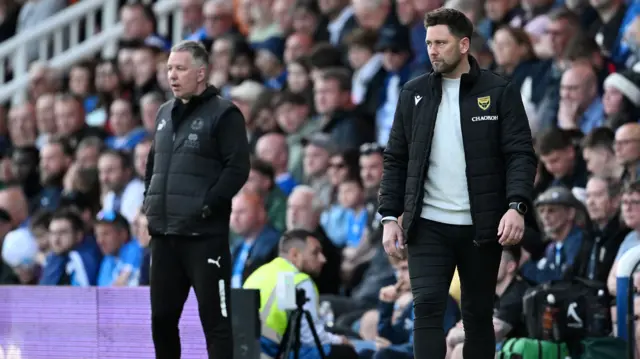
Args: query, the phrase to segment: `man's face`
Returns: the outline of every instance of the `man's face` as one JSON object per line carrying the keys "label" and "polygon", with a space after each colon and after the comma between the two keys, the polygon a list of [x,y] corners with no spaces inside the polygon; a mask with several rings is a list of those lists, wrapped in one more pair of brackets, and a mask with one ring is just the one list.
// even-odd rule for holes
{"label": "man's face", "polygon": [[254,234],[254,232],[260,224],[260,215],[259,211],[264,211],[264,208],[257,208],[254,204],[247,200],[245,196],[239,195],[234,198],[232,202],[232,211],[230,219],[230,227],[232,231],[240,236],[245,237]]}
{"label": "man's face", "polygon": [[555,205],[550,204],[546,205],[540,205],[537,207],[537,211],[541,219],[545,233],[552,235],[560,232],[573,221],[573,210],[563,205]]}
{"label": "man's face", "polygon": [[36,106],[36,122],[37,128],[40,133],[49,134],[55,134],[56,130],[55,113],[54,114],[55,104],[55,100],[53,96],[49,95],[44,95],[37,99]]}
{"label": "man's face", "polygon": [[329,160],[329,154],[327,150],[318,146],[310,144],[304,148],[303,167],[304,174],[308,176],[317,176],[323,173],[327,169]]}
{"label": "man's face", "polygon": [[111,104],[110,109],[110,122],[114,135],[119,136],[123,136],[130,132],[133,128],[135,126],[132,112],[131,107],[129,103],[123,100],[116,100]]}
{"label": "man's face", "polygon": [[636,230],[640,229],[640,193],[636,192],[630,193],[624,193],[622,196],[621,206],[622,212],[622,216],[625,223],[629,228]]}
{"label": "man's face", "polygon": [[307,54],[311,48],[312,42],[311,38],[305,34],[296,33],[288,37],[285,44],[284,57],[285,63],[288,63],[302,56]]}
{"label": "man's face", "polygon": [[187,28],[192,30],[192,31],[197,29],[201,26],[203,21],[202,6],[203,0],[180,0],[180,7],[182,11],[183,21],[183,25]]}
{"label": "man's face", "polygon": [[289,196],[287,204],[287,211],[286,215],[287,229],[305,229],[311,231],[316,230],[318,225],[319,217],[313,207],[313,197],[307,193],[295,192]]}
{"label": "man's face", "polygon": [[118,51],[117,62],[118,60],[118,68],[122,77],[122,79],[126,84],[133,80],[135,70],[135,66],[133,62],[133,55],[134,51],[133,49],[123,48]]}
{"label": "man's face", "polygon": [[292,134],[297,132],[308,117],[308,108],[304,105],[296,105],[289,103],[282,103],[275,110],[275,117],[277,123],[286,134]]}
{"label": "man's face", "polygon": [[95,223],[95,234],[97,243],[101,251],[105,255],[116,255],[122,245],[127,239],[126,231],[112,224],[106,223]]}
{"label": "man's face", "polygon": [[548,154],[540,156],[540,159],[545,167],[549,173],[553,175],[555,179],[560,179],[571,173],[573,169],[574,165],[574,149],[570,147],[562,150],[557,150],[553,151]]}
{"label": "man's face", "polygon": [[615,161],[614,156],[612,152],[608,149],[599,147],[593,148],[583,148],[583,157],[587,165],[587,168],[590,173],[597,176],[606,177],[610,177],[612,174],[608,172],[610,167],[609,165],[610,161]]}
{"label": "man's face", "polygon": [[637,130],[634,128],[623,126],[617,130],[615,135],[614,150],[617,162],[623,165],[631,164],[637,161],[640,157],[640,137]]}
{"label": "man's face", "polygon": [[382,178],[383,166],[383,162],[382,155],[378,153],[375,153],[367,155],[361,155],[359,160],[360,162],[360,174],[363,184],[366,189],[374,189],[379,187]]}
{"label": "man's face", "polygon": [[120,15],[124,28],[124,38],[128,40],[143,40],[152,35],[150,30],[149,21],[145,17],[141,8],[137,6],[123,6]]}
{"label": "man's face", "polygon": [[298,254],[294,260],[294,265],[301,271],[310,275],[315,276],[320,274],[325,263],[326,263],[326,259],[323,253],[321,243],[314,237],[308,237],[306,241],[306,245],[303,250]]}
{"label": "man's face", "polygon": [[154,133],[156,125],[155,124],[156,116],[160,107],[161,103],[157,102],[150,101],[142,104],[141,109],[142,122],[143,126],[148,133]]}
{"label": "man's face", "polygon": [[329,114],[341,108],[344,104],[344,97],[337,80],[329,79],[320,79],[314,83],[314,99],[317,112],[323,115]]}
{"label": "man's face", "polygon": [[190,53],[183,51],[171,52],[167,64],[169,82],[174,96],[181,99],[189,99],[197,92],[198,83],[203,83],[205,76],[205,71],[204,66],[196,66]]}
{"label": "man's face", "polygon": [[156,66],[155,55],[152,50],[145,48],[134,50],[133,57],[133,62],[135,69],[133,76],[134,77],[134,81],[137,86],[142,86],[151,80],[155,78],[156,72]]}
{"label": "man's face", "polygon": [[151,147],[151,143],[145,142],[137,145],[134,150],[134,166],[136,173],[139,177],[144,178],[146,172],[146,168],[148,157]]}
{"label": "man's face", "polygon": [[117,89],[119,84],[119,80],[118,75],[115,68],[113,64],[108,62],[105,62],[98,65],[96,69],[95,80],[95,84],[97,92],[102,92],[109,93]]}
{"label": "man's face", "polygon": [[354,10],[354,14],[359,25],[363,28],[368,30],[377,31],[381,29],[390,11],[388,5],[384,0],[380,7],[372,6],[371,0],[353,0],[352,2]]}
{"label": "man's face", "polygon": [[227,12],[225,6],[211,2],[207,2],[203,8],[204,24],[207,35],[211,38],[217,38],[231,30],[233,23],[233,15]]}
{"label": "man's face", "polygon": [[127,179],[126,172],[123,167],[120,158],[110,154],[106,154],[101,156],[98,162],[98,166],[99,178],[101,185],[104,188],[108,190],[117,192],[125,186]]}
{"label": "man's face", "polygon": [[84,97],[88,95],[91,87],[91,72],[89,68],[83,67],[75,67],[70,70],[69,76],[69,85],[70,91],[76,95]]}
{"label": "man's face", "polygon": [[558,58],[563,54],[566,47],[569,41],[574,35],[574,30],[570,27],[568,21],[563,19],[559,19],[548,24],[545,31],[546,35],[550,37],[550,39],[554,56]]}
{"label": "man's face", "polygon": [[578,109],[582,111],[590,105],[596,92],[595,84],[592,80],[592,73],[588,74],[586,70],[582,67],[577,67],[566,70],[562,77],[560,87],[560,92],[561,100],[569,102],[576,105]]}
{"label": "man's face", "polygon": [[491,20],[495,22],[500,22],[505,16],[510,9],[510,0],[486,0],[484,6],[487,17]]}
{"label": "man's face", "polygon": [[460,62],[462,57],[461,49],[468,49],[469,40],[465,38],[463,43],[450,33],[449,28],[445,25],[438,25],[427,28],[426,41],[428,53],[434,70],[441,73],[446,74],[456,69]]}
{"label": "man's face", "polygon": [[57,101],[54,108],[56,125],[58,130],[58,133],[63,136],[69,136],[80,130],[84,125],[84,115],[81,106],[76,101],[70,100],[65,101]]}
{"label": "man's face", "polygon": [[23,146],[32,145],[35,141],[37,134],[37,130],[35,117],[35,113],[30,105],[22,105],[24,106],[17,107],[10,110],[8,116],[8,127],[9,135],[14,146]]}
{"label": "man's face", "polygon": [[77,149],[75,157],[76,158],[76,162],[80,168],[97,168],[98,160],[100,155],[99,150],[96,146],[84,146]]}
{"label": "man's face", "polygon": [[26,180],[37,169],[38,163],[38,159],[32,154],[28,152],[24,151],[14,151],[12,154],[12,171],[16,179],[22,182]]}
{"label": "man's face", "polygon": [[363,193],[362,189],[356,182],[352,181],[342,182],[338,187],[338,202],[341,206],[345,208],[356,209],[358,206],[363,204]]}
{"label": "man's face", "polygon": [[71,250],[76,243],[77,243],[78,235],[73,229],[72,225],[67,219],[53,219],[49,225],[49,243],[52,251],[57,254],[64,254]]}
{"label": "man's face", "polygon": [[69,166],[70,160],[64,153],[63,150],[59,144],[54,143],[52,144],[48,144],[43,147],[41,151],[40,162],[40,174],[42,183],[46,184],[53,180],[62,176]]}
{"label": "man's face", "polygon": [[594,177],[587,182],[586,189],[586,205],[589,216],[594,222],[606,222],[615,214],[618,203],[609,196],[607,189],[607,183],[601,179]]}

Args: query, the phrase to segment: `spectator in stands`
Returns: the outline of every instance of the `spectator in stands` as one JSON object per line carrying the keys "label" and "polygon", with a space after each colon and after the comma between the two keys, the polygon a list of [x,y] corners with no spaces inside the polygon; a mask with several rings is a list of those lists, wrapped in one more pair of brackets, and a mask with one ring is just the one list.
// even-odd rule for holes
{"label": "spectator in stands", "polygon": [[147,167],[147,162],[149,153],[151,149],[152,143],[152,139],[146,138],[138,143],[135,147],[133,153],[133,163],[134,173],[135,177],[141,180],[145,178]]}
{"label": "spectator in stands", "polygon": [[[283,273],[295,273],[294,282],[297,289],[302,289],[309,300],[304,305],[304,309],[309,311],[312,319],[312,323],[302,320],[300,329],[300,342],[299,357],[313,359],[320,357],[311,333],[310,324],[314,326],[327,358],[358,358],[346,337],[330,333],[325,330],[325,320],[318,315],[318,287],[311,277],[319,274],[326,262],[323,252],[322,241],[315,237],[314,233],[301,229],[286,231],[279,243],[279,256],[272,261],[256,270],[245,282],[244,289],[258,289],[265,298],[274,296],[278,277]],[[276,355],[286,327],[286,312],[277,306],[273,300],[261,304],[261,315],[267,318],[263,322],[260,341],[262,353],[271,356]]]}
{"label": "spectator in stands", "polygon": [[232,250],[232,265],[231,288],[241,288],[246,279],[258,268],[276,258],[278,254],[278,243],[281,233],[269,224],[262,197],[255,193],[244,191],[235,196],[232,202],[232,211],[230,219],[230,228],[236,236]]}
{"label": "spectator in stands", "polygon": [[30,146],[35,144],[37,137],[37,132],[35,115],[35,111],[33,105],[29,103],[25,103],[21,105],[13,107],[9,110],[7,122],[9,137],[14,146]]}
{"label": "spectator in stands", "polygon": [[[229,97],[241,112],[246,120],[250,119],[251,112],[250,114],[251,109],[257,100],[266,89],[263,85],[252,80],[245,80],[240,84],[230,89],[229,93]],[[252,133],[255,127],[255,124],[247,122],[248,137]]]}
{"label": "spectator in stands", "polygon": [[56,209],[59,204],[60,197],[63,187],[63,177],[72,162],[72,152],[64,142],[60,141],[51,141],[43,147],[40,158],[40,182],[42,186],[42,190],[35,200],[34,205],[38,205],[44,208],[52,209]]}
{"label": "spectator in stands", "polygon": [[49,225],[49,233],[51,252],[47,257],[39,285],[67,285],[84,287],[96,284],[99,269],[102,256],[94,238],[86,234],[83,221],[74,211],[66,209],[60,209],[54,212]]}
{"label": "spectator in stands", "polygon": [[57,71],[49,66],[46,62],[35,62],[30,65],[29,72],[29,86],[28,91],[30,100],[35,101],[42,95],[46,93],[53,93],[58,90],[61,84]]}
{"label": "spectator in stands", "polygon": [[375,1],[361,0],[352,0],[352,5],[354,10],[354,14],[358,25],[362,28],[378,32],[386,25],[393,25],[398,23],[395,13],[392,10],[392,4],[390,0],[379,0]]}
{"label": "spectator in stands", "polygon": [[84,61],[73,65],[69,71],[68,87],[70,92],[76,96],[84,100],[84,107],[85,113],[91,113],[96,107],[98,103],[98,98],[95,94],[95,83],[94,78],[95,68],[94,64],[88,61]]}
{"label": "spectator in stands", "polygon": [[322,249],[326,262],[320,274],[315,280],[321,294],[337,294],[339,290],[340,284],[335,278],[339,278],[340,272],[341,252],[327,237],[323,229],[320,225],[320,215],[323,207],[316,192],[313,188],[305,185],[298,185],[288,198],[287,207],[287,230],[298,229],[303,229],[312,232],[322,245]]}
{"label": "spectator in stands", "polygon": [[15,181],[20,184],[27,198],[33,198],[39,194],[42,188],[40,184],[40,180],[38,171],[39,159],[39,153],[37,148],[32,146],[27,146],[25,147],[15,147],[11,153],[12,172]]}
{"label": "spectator in stands", "polygon": [[120,151],[112,150],[107,150],[100,155],[98,166],[101,188],[106,192],[103,201],[103,210],[121,213],[129,222],[133,222],[137,213],[143,202],[145,188],[142,180],[134,176],[133,164],[129,155]]}
{"label": "spectator in stands", "polygon": [[[47,1],[27,0],[21,8],[19,14],[16,30],[17,34],[23,33],[28,31],[40,24],[48,18],[65,8],[67,4],[65,0],[51,0]],[[30,61],[38,59],[39,55],[39,47],[37,43],[29,43],[27,49],[27,56]]]}
{"label": "spectator in stands", "polygon": [[138,284],[141,264],[142,262],[142,249],[137,241],[131,237],[130,225],[126,218],[114,211],[108,210],[99,212],[96,218],[95,229],[97,243],[104,257],[101,262],[97,282],[97,286],[134,286]]}
{"label": "spectator in stands", "polygon": [[636,122],[640,119],[640,73],[634,70],[626,70],[621,72],[612,73],[605,79],[604,84],[603,109],[607,125],[613,129],[614,131],[625,123]]}
{"label": "spectator in stands", "polygon": [[603,114],[603,106],[602,101],[598,93],[598,86],[597,77],[591,64],[577,63],[567,69],[562,75],[560,89],[560,101],[557,119],[557,124],[560,128],[568,130],[579,129],[585,134],[598,127],[604,125]]}
{"label": "spectator in stands", "polygon": [[321,14],[326,17],[327,21],[325,25],[328,32],[328,40],[331,45],[336,46],[344,45],[346,37],[357,27],[357,23],[354,14],[353,6],[350,5],[350,1],[346,0],[339,0],[335,1],[327,0],[319,0],[318,3]]}
{"label": "spectator in stands", "polygon": [[616,254],[615,259],[607,280],[607,286],[611,295],[616,297],[617,268],[619,261],[626,252],[640,244],[640,238],[639,234],[640,228],[640,182],[635,182],[631,183],[623,190],[621,204],[621,212],[624,223],[631,230],[626,236],[620,245]]}
{"label": "spectator in stands", "polygon": [[319,7],[318,2],[313,0],[299,0],[295,2],[292,19],[292,29],[296,32],[311,34],[313,37],[314,42],[325,42],[329,40],[329,33],[326,27],[325,28],[326,23],[322,16]]}
{"label": "spectator in stands", "polygon": [[139,43],[132,40],[130,41],[123,41],[118,51],[117,58],[117,66],[120,76],[120,85],[121,89],[125,89],[127,91],[132,91],[133,80],[135,69],[133,61],[133,54],[136,47],[139,46]]}
{"label": "spectator in stands", "polygon": [[133,104],[137,105],[144,94],[149,92],[158,91],[162,91],[158,83],[156,76],[156,57],[158,50],[151,46],[141,46],[134,50],[133,57],[133,62],[135,67],[135,71],[133,77],[133,94],[132,98]]}
{"label": "spectator in stands", "polygon": [[315,121],[310,120],[311,107],[303,95],[290,92],[284,92],[278,98],[274,105],[273,110],[276,122],[278,126],[286,136],[288,151],[288,171],[293,177],[298,182],[302,181],[302,166],[303,150],[302,139],[317,131],[319,123]]}
{"label": "spectator in stands", "polygon": [[606,282],[617,252],[620,245],[630,230],[622,222],[620,216],[620,185],[616,179],[593,176],[588,180],[586,188],[586,206],[592,227],[590,236],[584,236],[581,250],[572,267],[571,276]]}
{"label": "spectator in stands", "polygon": [[295,2],[295,0],[274,0],[272,4],[271,10],[273,14],[274,18],[280,29],[284,33],[291,33],[293,30],[292,26],[293,24],[293,13]]}
{"label": "spectator in stands", "polygon": [[264,135],[257,141],[255,149],[256,157],[270,164],[273,168],[275,175],[275,182],[283,193],[288,196],[297,184],[295,180],[288,171],[287,167],[289,160],[289,156],[287,144],[285,136],[279,133],[269,133]]}
{"label": "spectator in stands", "polygon": [[35,143],[38,149],[42,149],[45,143],[47,142],[57,134],[54,109],[55,99],[55,95],[48,93],[40,96],[35,103],[35,114],[36,126],[38,134]]}
{"label": "spectator in stands", "polygon": [[378,195],[383,169],[383,155],[384,147],[376,143],[371,143],[362,145],[359,150],[360,157],[359,158],[360,175],[365,191],[365,199],[367,211],[369,215],[369,226],[378,225],[381,218],[377,212],[378,204]]}
{"label": "spectator in stands", "polygon": [[586,36],[582,32],[567,44],[567,48],[564,55],[569,64],[567,65],[572,66],[577,63],[584,63],[592,65],[597,74],[598,80],[598,84],[600,95],[602,95],[604,91],[603,83],[610,74],[615,73],[616,68],[609,58],[600,52],[600,47],[593,38]]}
{"label": "spectator in stands", "polygon": [[308,56],[311,50],[314,43],[312,38],[310,34],[306,33],[296,32],[298,33],[293,33],[287,37],[285,44],[283,57],[285,65],[287,65],[296,59],[304,56]]}
{"label": "spectator in stands", "polygon": [[161,92],[150,92],[141,97],[139,106],[142,125],[146,131],[148,135],[153,135],[155,131],[156,127],[155,118],[161,105],[165,102],[165,98]]}
{"label": "spectator in stands", "polygon": [[94,136],[103,139],[106,133],[101,129],[96,127],[90,127],[85,121],[85,115],[81,99],[71,94],[67,93],[57,96],[54,109],[56,124],[58,130],[58,134],[67,141],[72,150],[76,149],[78,145],[84,138]]}
{"label": "spectator in stands", "polygon": [[142,2],[129,2],[120,8],[120,18],[124,26],[123,40],[135,40],[150,43],[158,44],[162,50],[167,51],[171,48],[171,43],[157,34],[157,22],[153,9],[148,5]]}
{"label": "spectator in stands", "polygon": [[[180,0],[180,8],[182,12],[183,30],[184,37],[188,38],[195,33],[200,29],[204,22],[204,11],[203,7],[204,3],[204,0]],[[196,38],[195,40],[201,40]]]}
{"label": "spectator in stands", "polygon": [[251,167],[248,179],[242,190],[256,193],[263,198],[268,220],[271,225],[278,231],[282,233],[286,230],[286,211],[287,195],[283,193],[281,189],[275,184],[275,176],[273,168],[269,163],[256,158],[251,159]]}
{"label": "spectator in stands", "polygon": [[314,46],[308,58],[310,79],[312,84],[321,78],[322,73],[329,68],[339,67],[343,66],[343,55],[340,51],[329,44],[325,43],[320,43]]}
{"label": "spectator in stands", "polygon": [[29,229],[36,241],[37,245],[37,250],[38,252],[36,256],[35,261],[39,266],[44,267],[47,257],[51,251],[49,239],[49,226],[53,212],[40,209],[30,218]]}
{"label": "spectator in stands", "polygon": [[1,250],[2,260],[12,269],[20,284],[32,285],[38,283],[40,272],[40,266],[37,262],[38,246],[36,240],[28,229],[19,229],[7,233],[2,242],[2,246]]}
{"label": "spectator in stands", "polygon": [[80,168],[97,168],[99,156],[105,147],[103,142],[99,137],[85,137],[78,145],[75,152],[75,161]]}
{"label": "spectator in stands", "polygon": [[512,82],[517,88],[521,88],[527,75],[531,72],[532,68],[538,64],[530,37],[523,29],[505,26],[498,29],[493,38],[493,50],[498,72],[510,77]]}
{"label": "spectator in stands", "polygon": [[615,133],[608,128],[602,127],[593,130],[586,135],[581,142],[582,154],[587,166],[587,170],[593,175],[603,178],[610,178],[617,179],[621,178],[624,168],[616,161],[613,148]]}
{"label": "spectator in stands", "polygon": [[606,56],[611,57],[620,45],[619,31],[626,13],[627,9],[626,3],[621,0],[611,0],[606,2],[594,3],[598,5],[592,5],[598,14],[596,20],[591,24],[586,33],[589,37],[594,38],[600,47],[602,52]]}
{"label": "spectator in stands", "polygon": [[553,280],[559,280],[563,278],[569,268],[574,264],[584,240],[585,234],[576,224],[576,216],[582,205],[573,195],[570,190],[564,187],[551,187],[537,198],[535,202],[535,208],[544,228],[545,235],[550,241],[546,248],[544,257],[537,261],[529,259],[522,265],[521,270],[523,277],[532,282],[538,284]]}
{"label": "spectator in stands", "polygon": [[575,187],[584,188],[586,184],[587,178],[586,164],[574,146],[570,133],[559,129],[551,129],[540,134],[537,140],[537,152],[543,165],[545,170],[552,176],[549,180],[543,180],[538,186],[540,192],[551,186],[562,185],[571,188]]}
{"label": "spectator in stands", "polygon": [[640,167],[638,165],[640,162],[640,124],[636,123],[629,123],[619,127],[615,134],[614,148],[616,161],[624,167],[624,172],[621,179],[623,183],[630,183],[639,179]]}
{"label": "spectator in stands", "polygon": [[[527,331],[523,317],[523,304],[522,300],[528,288],[528,284],[518,276],[518,268],[521,257],[521,250],[519,246],[504,247],[502,254],[496,287],[496,297],[494,303],[494,312],[493,319],[496,342],[500,343],[509,338],[515,338],[527,336]],[[447,338],[448,354],[450,359],[462,359],[465,334],[461,321],[456,326],[449,331]]]}
{"label": "spectator in stands", "polygon": [[148,230],[148,221],[145,214],[140,210],[133,223],[133,235],[142,249],[142,260],[140,270],[139,282],[138,284],[142,286],[149,286],[149,270],[151,259],[150,247],[149,249],[151,237]]}
{"label": "spectator in stands", "polygon": [[111,149],[120,150],[131,152],[139,142],[143,140],[148,134],[146,130],[138,125],[138,121],[134,116],[133,110],[131,102],[121,99],[114,100],[110,107],[109,121],[112,130],[113,136],[108,137],[105,141],[106,146]]}
{"label": "spectator in stands", "polygon": [[380,98],[379,89],[385,84],[386,70],[382,67],[383,59],[383,55],[375,51],[375,47],[378,37],[377,33],[360,29],[356,29],[346,38],[345,42],[348,47],[348,59],[350,67],[354,70],[351,89],[352,99],[352,103],[371,115],[375,115]]}
{"label": "spectator in stands", "polygon": [[509,25],[516,27],[521,27],[523,20],[524,12],[519,2],[510,0],[489,0],[484,3],[484,9],[486,14],[486,18],[478,24],[478,30],[484,38],[488,39],[493,37],[498,29],[502,26]]}
{"label": "spectator in stands", "polygon": [[264,84],[267,88],[275,90],[280,90],[285,86],[287,74],[283,56],[284,54],[284,41],[282,38],[272,37],[253,46],[256,51],[255,64],[261,75],[264,80]]}
{"label": "spectator in stands", "polygon": [[320,77],[314,81],[314,98],[315,108],[318,114],[314,121],[320,121],[321,131],[331,135],[331,140],[339,149],[356,148],[363,143],[371,141],[374,135],[374,131],[371,118],[365,113],[355,111],[351,99],[351,76],[346,68],[332,68],[324,71]]}
{"label": "spectator in stands", "polygon": [[411,63],[412,74],[416,75],[430,71],[431,66],[426,49],[424,45],[426,36],[426,30],[423,23],[424,17],[423,15],[429,12],[445,5],[445,1],[441,0],[416,1],[410,0],[400,0],[396,2],[396,14],[401,24],[409,28],[410,34],[411,51],[415,55]]}
{"label": "spectator in stands", "polygon": [[304,147],[303,168],[304,183],[314,189],[317,199],[324,210],[332,201],[332,193],[333,189],[326,172],[328,168],[330,156],[337,151],[330,136],[324,133],[315,133],[307,138],[303,139],[302,143]]}

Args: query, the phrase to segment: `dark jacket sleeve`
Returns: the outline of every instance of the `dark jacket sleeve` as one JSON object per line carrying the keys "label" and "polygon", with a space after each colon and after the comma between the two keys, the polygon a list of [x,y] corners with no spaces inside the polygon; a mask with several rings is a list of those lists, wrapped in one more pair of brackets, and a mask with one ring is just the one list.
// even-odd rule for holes
{"label": "dark jacket sleeve", "polygon": [[408,106],[407,99],[410,94],[403,89],[400,94],[388,142],[383,157],[384,165],[383,174],[380,186],[379,201],[379,212],[383,217],[390,216],[400,217],[404,210],[404,203],[405,189],[409,156],[409,150],[405,132],[405,123],[404,108]]}
{"label": "dark jacket sleeve", "polygon": [[238,109],[233,107],[221,116],[213,133],[221,156],[222,168],[221,173],[216,183],[209,191],[206,196],[206,204],[212,210],[219,208],[230,208],[230,204],[232,199],[242,187],[245,183],[248,177],[250,169],[250,153],[244,118]]}
{"label": "dark jacket sleeve", "polygon": [[154,150],[154,143],[152,143],[150,147],[150,151],[149,151],[146,164],[144,181],[145,187],[144,196],[146,197],[147,192],[149,188],[152,176],[153,175],[155,151]]}
{"label": "dark jacket sleeve", "polygon": [[536,173],[537,161],[533,147],[531,131],[520,93],[510,82],[504,90],[499,111],[501,118],[501,146],[506,168],[506,194],[508,202],[517,201],[525,201],[532,204],[533,186]]}

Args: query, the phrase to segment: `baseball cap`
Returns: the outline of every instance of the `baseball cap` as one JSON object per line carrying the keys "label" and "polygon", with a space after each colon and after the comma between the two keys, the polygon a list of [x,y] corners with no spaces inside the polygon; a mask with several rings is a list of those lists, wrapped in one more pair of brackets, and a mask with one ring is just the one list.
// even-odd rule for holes
{"label": "baseball cap", "polygon": [[315,133],[305,137],[301,140],[301,144],[305,147],[310,144],[327,150],[331,154],[337,152],[337,147],[334,143],[330,135],[326,133],[320,132]]}
{"label": "baseball cap", "polygon": [[538,196],[534,203],[535,206],[546,205],[561,205],[571,207],[579,207],[580,203],[578,199],[576,199],[571,190],[565,187],[561,186],[555,186],[548,189]]}

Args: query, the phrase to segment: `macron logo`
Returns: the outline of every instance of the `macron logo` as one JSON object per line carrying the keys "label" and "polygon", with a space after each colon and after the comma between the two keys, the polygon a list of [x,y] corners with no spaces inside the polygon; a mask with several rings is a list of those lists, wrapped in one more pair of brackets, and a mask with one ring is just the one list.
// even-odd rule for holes
{"label": "macron logo", "polygon": [[221,267],[219,262],[220,262],[221,257],[220,256],[216,259],[218,260],[214,260],[210,258],[208,258],[207,263],[211,264],[215,264],[219,269]]}
{"label": "macron logo", "polygon": [[415,105],[416,105],[422,100],[422,96],[417,95],[414,97]]}

